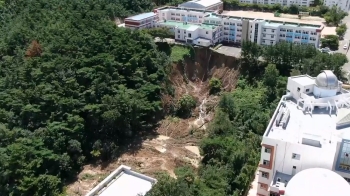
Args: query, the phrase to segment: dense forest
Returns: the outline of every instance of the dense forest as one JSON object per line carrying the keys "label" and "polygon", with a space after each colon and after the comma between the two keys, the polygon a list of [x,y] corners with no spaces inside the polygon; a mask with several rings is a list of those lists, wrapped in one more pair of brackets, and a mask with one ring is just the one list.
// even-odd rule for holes
{"label": "dense forest", "polygon": [[0,176],[0,195],[26,195],[31,196],[58,195],[67,180],[75,176],[86,162],[96,159],[109,159],[117,155],[118,147],[128,143],[127,139],[144,131],[150,130],[162,115],[162,108],[160,96],[166,90],[166,68],[169,63],[169,58],[157,49],[152,37],[141,32],[116,27],[113,21],[114,16],[130,13],[131,8],[138,7],[135,13],[149,8],[147,1],[118,2],[105,0],[98,1],[38,0],[19,0],[17,1],[7,1],[1,9],[0,58]]}
{"label": "dense forest", "polygon": [[[172,94],[168,81],[170,57],[158,49],[151,35],[145,31],[132,31],[116,27],[114,19],[151,9],[164,2],[117,0],[77,1],[59,0],[20,0],[12,1],[4,0],[0,5],[1,24],[0,32],[0,195],[25,196],[53,196],[61,194],[66,183],[77,175],[83,165],[90,161],[111,159],[118,156],[120,147],[130,144],[129,139],[145,132],[151,132],[159,119],[163,118],[164,114],[161,101],[162,94]],[[308,73],[315,76],[322,68],[334,69],[337,76],[341,75],[341,67],[347,60],[345,56],[339,54],[331,55],[324,54],[309,46],[294,46],[284,43],[265,48],[251,43],[243,43],[241,64],[242,75],[236,90],[232,92],[223,93],[214,119],[210,125],[208,136],[201,141],[201,150],[204,157],[200,168],[196,170],[186,167],[178,169],[178,180],[164,176],[159,178],[159,182],[149,194],[154,196],[163,195],[175,196],[188,195],[241,195],[247,190],[258,163],[260,139],[279,96],[283,94],[287,77],[291,74]]]}

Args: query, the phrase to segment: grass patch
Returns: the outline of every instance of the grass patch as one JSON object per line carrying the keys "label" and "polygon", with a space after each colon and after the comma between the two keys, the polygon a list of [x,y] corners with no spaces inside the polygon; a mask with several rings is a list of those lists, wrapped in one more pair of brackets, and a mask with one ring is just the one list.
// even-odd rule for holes
{"label": "grass patch", "polygon": [[83,174],[81,178],[81,180],[93,180],[95,177],[96,176],[91,174],[85,173],[87,174]]}
{"label": "grass patch", "polygon": [[187,46],[174,45],[171,49],[171,53],[170,57],[172,62],[178,62],[188,56],[189,58],[190,54],[190,48],[186,47]]}

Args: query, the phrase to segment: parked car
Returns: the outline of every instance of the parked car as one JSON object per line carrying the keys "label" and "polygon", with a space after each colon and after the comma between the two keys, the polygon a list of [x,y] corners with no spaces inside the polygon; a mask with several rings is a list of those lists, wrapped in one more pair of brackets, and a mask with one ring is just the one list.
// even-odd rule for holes
{"label": "parked car", "polygon": [[348,45],[346,43],[343,47],[343,49],[347,49],[348,47]]}

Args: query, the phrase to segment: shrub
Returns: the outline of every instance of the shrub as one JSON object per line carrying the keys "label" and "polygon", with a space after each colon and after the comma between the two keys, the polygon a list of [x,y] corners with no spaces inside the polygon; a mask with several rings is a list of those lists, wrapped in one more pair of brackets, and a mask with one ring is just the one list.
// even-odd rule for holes
{"label": "shrub", "polygon": [[222,83],[220,79],[216,78],[211,78],[209,82],[210,92],[210,94],[215,94],[221,91]]}

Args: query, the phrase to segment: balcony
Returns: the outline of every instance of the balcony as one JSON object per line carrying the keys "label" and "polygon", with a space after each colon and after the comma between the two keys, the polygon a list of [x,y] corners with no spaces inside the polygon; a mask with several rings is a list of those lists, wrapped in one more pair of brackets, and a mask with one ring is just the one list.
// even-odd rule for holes
{"label": "balcony", "polygon": [[271,184],[269,188],[269,191],[276,193],[284,192],[285,189],[288,183],[291,179],[294,176],[286,174],[276,171],[273,181],[272,180]]}

